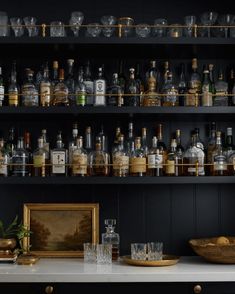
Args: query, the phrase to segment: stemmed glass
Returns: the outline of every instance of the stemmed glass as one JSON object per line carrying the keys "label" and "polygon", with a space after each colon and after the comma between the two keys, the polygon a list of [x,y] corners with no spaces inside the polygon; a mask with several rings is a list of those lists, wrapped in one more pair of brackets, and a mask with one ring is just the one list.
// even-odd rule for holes
{"label": "stemmed glass", "polygon": [[36,26],[37,19],[34,17],[32,17],[28,16],[23,19],[26,27],[28,31],[29,37],[33,37],[38,35],[38,28]]}
{"label": "stemmed glass", "polygon": [[70,21],[69,22],[70,27],[71,25],[71,29],[73,32],[75,37],[78,37],[79,35],[80,26],[81,26],[84,20],[84,15],[83,13],[78,11],[75,11],[71,13]]}
{"label": "stemmed glass", "polygon": [[187,37],[193,37],[193,28],[196,23],[196,17],[192,15],[193,16],[185,16],[184,19],[185,25],[187,26],[184,30],[184,35]]}
{"label": "stemmed glass", "polygon": [[214,12],[210,11],[212,12],[206,12],[201,15],[200,18],[203,25],[208,26],[207,31],[207,35],[210,39],[211,35],[211,31],[209,26],[210,26],[214,25],[217,19],[218,15],[218,13]]}
{"label": "stemmed glass", "polygon": [[24,29],[22,25],[22,21],[21,18],[17,17],[12,17],[14,18],[10,18],[11,26],[14,32],[16,38],[17,37],[21,37],[23,35],[24,31]]}
{"label": "stemmed glass", "polygon": [[115,16],[107,15],[106,16],[102,16],[101,21],[102,25],[104,25],[104,26],[102,30],[104,36],[107,37],[111,37],[115,30],[115,27],[111,27],[114,26],[116,24],[117,20],[117,18]]}
{"label": "stemmed glass", "polygon": [[[235,20],[235,16],[231,14],[224,14],[226,15],[221,15],[218,19],[218,23],[223,26],[227,26],[225,25],[231,26],[229,25],[233,24],[234,20]],[[230,32],[228,27],[225,27],[224,30],[225,38],[228,38],[229,36],[229,32]]]}

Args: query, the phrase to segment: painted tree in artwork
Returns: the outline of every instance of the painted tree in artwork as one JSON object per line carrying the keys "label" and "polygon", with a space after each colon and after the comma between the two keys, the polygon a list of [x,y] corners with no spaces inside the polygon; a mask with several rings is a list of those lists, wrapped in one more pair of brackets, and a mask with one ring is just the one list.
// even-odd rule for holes
{"label": "painted tree in artwork", "polygon": [[33,218],[31,218],[31,223],[30,228],[33,233],[32,234],[30,240],[32,247],[31,249],[34,250],[45,250],[45,249],[47,246],[47,241],[50,234],[51,234],[48,228],[47,229],[44,225]]}

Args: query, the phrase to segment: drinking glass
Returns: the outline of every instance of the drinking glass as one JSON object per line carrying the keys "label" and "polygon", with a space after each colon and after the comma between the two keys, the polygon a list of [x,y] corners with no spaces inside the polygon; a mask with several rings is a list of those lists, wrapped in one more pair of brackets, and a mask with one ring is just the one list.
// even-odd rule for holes
{"label": "drinking glass", "polygon": [[50,23],[50,36],[53,37],[65,37],[65,30],[63,22],[59,21],[54,21]]}
{"label": "drinking glass", "polygon": [[149,260],[162,260],[163,254],[163,243],[161,242],[149,242],[148,244],[147,242],[148,259]]}
{"label": "drinking glass", "polygon": [[217,19],[218,15],[218,13],[212,11],[210,12],[206,12],[201,15],[200,18],[203,25],[208,26],[207,29],[207,37],[211,37],[211,30],[209,26],[210,26],[214,25]]}
{"label": "drinking glass", "polygon": [[[235,16],[231,14],[227,14],[219,16],[218,20],[218,24],[224,26],[228,25],[228,26],[232,25],[233,21],[234,23]],[[225,38],[228,38],[230,35],[230,31],[229,27],[224,27],[226,28],[219,28],[219,30],[222,30],[224,34],[223,34]]]}
{"label": "drinking glass", "polygon": [[80,35],[79,34],[80,27],[82,24],[84,20],[84,15],[83,13],[78,11],[75,11],[71,13],[71,15],[70,19],[69,24],[71,27],[71,29],[76,37]]}
{"label": "drinking glass", "polygon": [[127,37],[131,35],[133,31],[133,27],[132,27],[134,23],[134,20],[132,18],[128,17],[121,17],[123,18],[119,18],[119,22],[118,22],[121,26],[122,24],[121,31],[121,36],[123,37]]}
{"label": "drinking glass", "polygon": [[136,27],[136,32],[137,36],[144,38],[148,37],[150,33],[151,30],[148,24],[138,24]]}
{"label": "drinking glass", "polygon": [[147,247],[145,243],[132,243],[131,246],[131,258],[135,260],[146,260],[147,253],[146,248],[147,250]]}
{"label": "drinking glass", "polygon": [[8,34],[8,17],[6,13],[7,12],[0,11],[0,37],[7,36]]}
{"label": "drinking glass", "polygon": [[89,263],[96,263],[96,244],[92,243],[85,243],[83,244],[84,250],[84,262]]}
{"label": "drinking glass", "polygon": [[87,36],[93,37],[97,37],[99,36],[101,32],[101,28],[99,23],[92,23],[88,25],[87,28]]}
{"label": "drinking glass", "polygon": [[193,37],[194,27],[196,23],[196,16],[185,16],[184,19],[185,25],[188,27],[184,28],[184,36],[189,37]]}
{"label": "drinking glass", "polygon": [[38,27],[36,25],[37,19],[34,17],[28,16],[23,19],[26,27],[28,31],[29,37],[33,37],[38,35]]}
{"label": "drinking glass", "polygon": [[112,245],[110,244],[97,244],[97,264],[111,264],[112,262]]}
{"label": "drinking glass", "polygon": [[11,26],[14,32],[16,38],[17,37],[21,37],[23,35],[24,31],[24,29],[22,25],[22,19],[18,17],[12,17],[14,18],[10,18]]}
{"label": "drinking glass", "polygon": [[155,19],[154,24],[155,27],[153,29],[153,35],[157,37],[162,37],[166,36],[166,31],[167,31],[166,27],[162,27],[166,25],[167,25],[167,21],[166,19],[158,18],[160,19]]}
{"label": "drinking glass", "polygon": [[115,30],[115,27],[111,27],[116,24],[117,20],[115,16],[108,15],[106,16],[102,16],[101,21],[102,25],[104,25],[103,29],[102,27],[102,32],[105,37],[111,37],[113,34]]}
{"label": "drinking glass", "polygon": [[176,37],[181,37],[182,35],[182,29],[181,24],[174,24],[170,25],[170,26],[168,30],[168,36],[178,38]]}

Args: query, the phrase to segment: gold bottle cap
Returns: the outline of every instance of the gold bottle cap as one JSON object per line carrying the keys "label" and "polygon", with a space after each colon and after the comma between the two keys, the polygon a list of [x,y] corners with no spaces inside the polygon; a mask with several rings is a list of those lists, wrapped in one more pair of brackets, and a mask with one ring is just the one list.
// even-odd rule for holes
{"label": "gold bottle cap", "polygon": [[53,61],[53,67],[54,69],[58,69],[59,65],[58,66],[58,61]]}
{"label": "gold bottle cap", "polygon": [[181,131],[182,130],[178,129],[176,131],[176,137],[180,137],[181,135]]}
{"label": "gold bottle cap", "polygon": [[147,128],[143,127],[145,128],[142,128],[142,137],[146,137],[147,133]]}
{"label": "gold bottle cap", "polygon": [[193,58],[192,61],[192,69],[197,69],[198,68],[197,59],[198,58]]}

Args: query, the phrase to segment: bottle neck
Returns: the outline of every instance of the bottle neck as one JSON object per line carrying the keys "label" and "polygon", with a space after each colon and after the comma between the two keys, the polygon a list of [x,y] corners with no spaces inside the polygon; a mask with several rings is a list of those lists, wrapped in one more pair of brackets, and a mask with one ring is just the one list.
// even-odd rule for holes
{"label": "bottle neck", "polygon": [[106,227],[106,233],[107,233],[109,234],[114,233],[115,227],[113,226],[110,226]]}

